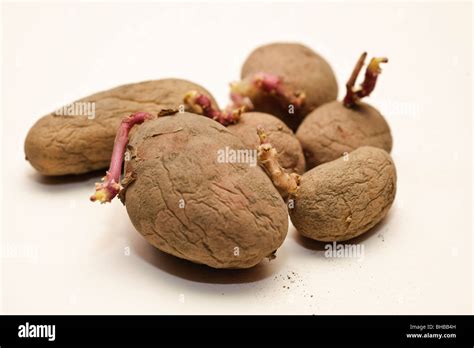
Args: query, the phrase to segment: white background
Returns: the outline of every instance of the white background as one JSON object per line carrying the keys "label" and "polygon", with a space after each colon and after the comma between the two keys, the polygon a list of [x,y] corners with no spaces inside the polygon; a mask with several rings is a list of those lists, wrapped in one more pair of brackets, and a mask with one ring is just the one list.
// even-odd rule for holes
{"label": "white background", "polygon": [[[367,313],[472,313],[472,104],[472,4],[445,2],[429,3],[283,3],[237,4],[81,3],[57,4],[4,3],[2,7],[2,195],[2,239],[1,296],[3,313],[146,313],[150,314],[247,313],[299,313],[312,314]],[[390,57],[375,91],[368,101],[382,110],[391,126],[394,139],[393,157],[398,169],[398,190],[395,204],[382,224],[357,241],[364,243],[364,259],[325,259],[323,245],[301,240],[292,226],[276,259],[245,271],[214,270],[168,256],[149,246],[131,225],[124,207],[117,201],[105,207],[88,201],[98,174],[63,180],[40,177],[24,159],[23,144],[27,131],[40,116],[78,98],[117,85],[156,78],[179,77],[197,82],[210,89],[223,105],[227,99],[227,83],[238,78],[240,66],[253,47],[273,41],[301,41],[328,58],[336,73],[342,98],[344,83],[361,51]]]}

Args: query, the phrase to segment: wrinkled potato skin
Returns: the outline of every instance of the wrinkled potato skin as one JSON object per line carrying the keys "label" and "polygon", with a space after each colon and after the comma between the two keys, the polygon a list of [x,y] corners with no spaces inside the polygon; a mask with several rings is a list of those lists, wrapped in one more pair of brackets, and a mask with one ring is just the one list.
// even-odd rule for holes
{"label": "wrinkled potato skin", "polygon": [[[132,223],[150,244],[165,252],[187,260],[217,268],[247,268],[252,267],[271,254],[282,244],[288,230],[288,221],[286,205],[269,179],[259,166],[252,167],[246,164],[217,163],[217,151],[228,146],[233,149],[245,149],[243,143],[222,125],[210,119],[192,114],[182,113],[146,122],[137,128],[129,141],[130,160],[125,162],[126,172],[137,178],[126,189],[125,204]],[[239,247],[239,256],[234,255],[235,247]],[[181,198],[186,206],[179,207]]]}
{"label": "wrinkled potato skin", "polygon": [[278,152],[280,164],[290,173],[295,172],[301,174],[305,171],[305,161],[301,145],[291,129],[289,129],[283,121],[269,114],[255,112],[243,113],[238,123],[230,125],[226,128],[239,137],[248,148],[253,149],[257,149],[260,141],[256,131],[259,126],[263,127],[267,136],[268,142],[272,144]]}
{"label": "wrinkled potato skin", "polygon": [[79,174],[106,168],[109,164],[116,132],[122,118],[138,111],[142,111],[156,114],[163,109],[178,108],[183,102],[183,95],[191,89],[197,90],[209,96],[212,100],[216,104],[210,93],[200,86],[188,81],[176,79],[164,79],[124,85],[83,98],[75,102],[95,102],[95,119],[89,119],[85,116],[59,116],[52,113],[41,118],[30,130],[25,141],[25,150],[26,158],[37,171],[44,175],[53,176],[72,174]]}
{"label": "wrinkled potato skin", "polygon": [[358,236],[369,230],[385,217],[394,200],[396,192],[396,170],[393,161],[388,153],[382,149],[371,147],[362,147],[349,154],[348,162],[341,158],[317,167],[304,174],[301,179],[301,184],[293,208],[289,210],[291,220],[296,229],[304,236],[319,241],[345,241]]}
{"label": "wrinkled potato skin", "polygon": [[380,112],[371,106],[362,102],[350,109],[343,106],[342,102],[334,101],[318,108],[308,115],[298,129],[296,135],[302,145],[306,160],[307,170],[316,166],[339,158],[346,152],[348,153],[362,146],[371,146],[381,148],[390,153],[392,146],[392,138],[390,129],[388,124]]}
{"label": "wrinkled potato skin", "polygon": [[296,43],[275,43],[262,46],[253,51],[246,60],[241,71],[241,79],[260,72],[272,73],[283,78],[284,82],[294,91],[304,91],[306,95],[306,101],[300,112],[293,114],[288,114],[288,109],[283,107],[270,96],[265,96],[252,100],[256,111],[268,113],[276,116],[283,120],[294,132],[305,116],[320,105],[336,99],[338,92],[337,82],[331,67],[326,60],[306,46]]}

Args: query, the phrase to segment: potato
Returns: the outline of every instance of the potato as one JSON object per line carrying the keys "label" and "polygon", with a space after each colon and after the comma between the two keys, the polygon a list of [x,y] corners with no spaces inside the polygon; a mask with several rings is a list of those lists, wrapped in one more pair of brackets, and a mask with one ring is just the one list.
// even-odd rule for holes
{"label": "potato", "polygon": [[294,104],[289,100],[277,100],[276,93],[258,93],[250,97],[255,108],[254,110],[271,114],[281,118],[294,132],[305,116],[320,105],[336,99],[338,92],[337,82],[331,67],[326,60],[309,48],[299,43],[273,43],[259,47],[252,52],[244,63],[241,72],[241,80],[247,80],[261,73],[270,74],[279,78],[277,84],[288,92],[304,94],[304,101],[301,107],[297,107],[294,113],[290,113],[289,104]]}
{"label": "potato", "polygon": [[183,96],[190,90],[197,90],[207,95],[216,106],[216,104],[211,95],[203,87],[188,81],[176,79],[164,79],[130,84],[94,94],[79,100],[74,103],[83,103],[88,102],[95,103],[95,118],[91,119],[86,115],[70,116],[58,115],[52,113],[41,118],[30,130],[25,141],[25,150],[26,158],[34,168],[44,175],[53,176],[71,174],[79,174],[106,168],[109,164],[117,128],[122,118],[136,111],[143,111],[155,114],[164,109],[177,108],[183,103]]}
{"label": "potato", "polygon": [[301,177],[300,185],[295,198],[293,208],[289,209],[290,218],[295,227],[303,236],[320,241],[344,241],[358,236],[369,230],[385,217],[394,200],[396,191],[396,171],[395,166],[389,154],[382,149],[371,147],[362,147],[349,154],[347,160],[342,158],[326,163],[307,172]]}
{"label": "potato", "polygon": [[128,148],[129,156],[125,163],[125,177],[134,178],[121,193],[132,223],[150,244],[165,252],[193,262],[205,264],[215,268],[249,268],[259,263],[263,258],[271,256],[282,243],[287,233],[288,221],[286,205],[271,181],[259,166],[251,166],[247,163],[233,163],[219,161],[219,152],[227,147],[234,150],[244,150],[245,146],[240,139],[220,124],[210,119],[190,113],[182,113],[147,121],[134,129],[130,136]]}
{"label": "potato", "polygon": [[392,148],[392,138],[389,126],[384,118],[378,110],[368,104],[361,102],[350,108],[344,106],[342,102],[334,101],[318,108],[308,115],[298,129],[296,135],[302,146],[305,155],[307,170],[319,165],[340,158],[344,153],[348,153],[362,146],[369,146],[378,147],[390,152]]}
{"label": "potato", "polygon": [[301,146],[294,134],[280,119],[268,114],[256,112],[249,112],[241,115],[238,123],[229,125],[227,128],[241,139],[246,146],[251,149],[257,149],[260,143],[259,138],[256,131],[258,127],[263,127],[267,134],[268,140],[275,148],[279,154],[279,162],[286,171],[302,174],[305,169],[305,160]]}

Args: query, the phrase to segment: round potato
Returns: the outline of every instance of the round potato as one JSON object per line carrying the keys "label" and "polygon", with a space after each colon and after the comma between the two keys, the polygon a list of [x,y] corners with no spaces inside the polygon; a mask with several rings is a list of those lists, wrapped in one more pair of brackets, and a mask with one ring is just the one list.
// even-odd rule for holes
{"label": "round potato", "polygon": [[272,144],[278,152],[279,156],[279,161],[283,168],[288,172],[295,172],[299,174],[303,173],[305,169],[305,161],[301,145],[291,129],[288,128],[283,121],[271,115],[257,112],[249,112],[241,115],[238,123],[230,125],[226,128],[239,137],[248,148],[256,150],[260,143],[259,137],[256,131],[258,127],[262,127],[267,134],[268,142]]}
{"label": "round potato", "polygon": [[301,235],[319,241],[345,241],[358,236],[369,230],[384,218],[389,210],[395,198],[397,177],[394,162],[388,153],[382,149],[371,147],[362,147],[348,154],[347,158],[342,158],[326,163],[307,172],[302,176],[293,207],[289,211],[291,221]]}
{"label": "round potato", "polygon": [[378,147],[390,152],[392,148],[392,138],[389,126],[384,118],[378,110],[368,104],[361,102],[350,108],[344,106],[341,102],[333,101],[318,108],[308,115],[298,129],[296,135],[302,146],[305,155],[307,170],[316,166],[339,158],[343,155],[363,146],[369,146]]}
{"label": "round potato", "polygon": [[309,48],[299,43],[273,43],[259,47],[252,52],[244,63],[241,72],[242,80],[263,72],[272,74],[279,77],[287,89],[296,92],[304,93],[305,97],[303,105],[293,113],[291,108],[277,100],[273,96],[264,93],[256,95],[252,100],[256,111],[272,114],[282,119],[294,132],[305,116],[320,105],[336,99],[338,92],[337,82],[331,67],[326,60]]}

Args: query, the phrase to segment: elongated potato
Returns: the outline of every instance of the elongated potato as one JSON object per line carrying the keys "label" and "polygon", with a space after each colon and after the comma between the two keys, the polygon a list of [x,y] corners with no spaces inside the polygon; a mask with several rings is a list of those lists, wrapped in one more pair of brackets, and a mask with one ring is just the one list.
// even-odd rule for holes
{"label": "elongated potato", "polygon": [[271,181],[260,167],[236,161],[223,161],[220,155],[225,148],[237,151],[246,149],[240,139],[223,126],[213,120],[190,113],[183,113],[147,121],[138,127],[131,133],[128,147],[129,155],[125,163],[125,177],[133,178],[121,194],[132,223],[150,244],[165,252],[187,260],[208,265],[215,268],[250,268],[266,257],[271,257],[276,249],[282,244],[288,230],[288,221],[286,205]]}
{"label": "elongated potato", "polygon": [[95,117],[91,119],[90,115],[59,115],[52,113],[41,118],[30,130],[25,141],[25,150],[26,158],[34,168],[44,175],[53,176],[71,174],[79,174],[106,168],[110,160],[116,132],[122,118],[136,111],[142,111],[155,114],[164,109],[177,108],[183,103],[183,96],[190,90],[196,90],[208,96],[217,108],[215,101],[208,91],[198,85],[188,81],[177,79],[164,79],[124,85],[86,97],[75,102],[71,105],[84,105],[84,103],[95,103]]}
{"label": "elongated potato", "polygon": [[302,177],[293,208],[289,210],[291,220],[296,229],[304,236],[320,241],[344,241],[359,236],[374,226],[383,219],[394,201],[396,190],[396,171],[394,163],[388,153],[382,149],[371,147],[362,147],[349,154],[347,159],[342,158],[321,165],[305,173]]}

